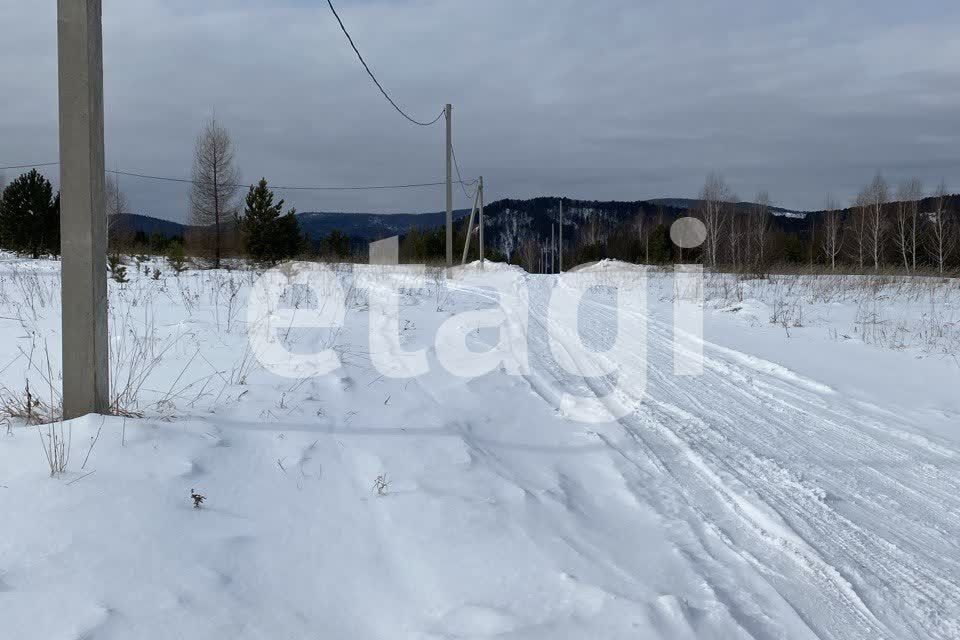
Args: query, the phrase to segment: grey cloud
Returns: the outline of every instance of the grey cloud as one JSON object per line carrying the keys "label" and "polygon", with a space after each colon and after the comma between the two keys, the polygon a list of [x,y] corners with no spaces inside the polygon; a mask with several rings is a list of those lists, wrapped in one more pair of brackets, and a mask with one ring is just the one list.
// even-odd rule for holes
{"label": "grey cloud", "polygon": [[[931,184],[958,174],[956,107],[960,92],[959,7],[935,0],[916,6],[885,0],[869,4],[824,0],[791,4],[744,0],[721,3],[606,0],[595,2],[512,0],[441,0],[342,2],[341,14],[387,89],[417,117],[432,117],[446,100],[455,104],[455,145],[466,174],[485,174],[490,198],[558,194],[603,200],[695,195],[708,171],[722,171],[743,198],[766,188],[780,204],[799,208],[820,206],[827,192],[846,199],[879,168],[895,181],[915,172]],[[233,134],[244,179],[290,184],[385,184],[443,179],[442,128],[426,130],[408,125],[380,98],[352,54],[323,2],[186,2],[182,0],[106,0],[104,10],[108,163],[122,169],[179,176],[188,175],[193,137],[213,111]],[[0,86],[4,87],[0,164],[48,160],[57,154],[55,4],[0,0],[5,22],[19,26],[0,42]],[[301,210],[397,211],[442,209],[442,189],[396,192],[283,194]],[[122,184],[137,210],[178,220],[186,214],[186,191],[182,186],[125,179]]]}

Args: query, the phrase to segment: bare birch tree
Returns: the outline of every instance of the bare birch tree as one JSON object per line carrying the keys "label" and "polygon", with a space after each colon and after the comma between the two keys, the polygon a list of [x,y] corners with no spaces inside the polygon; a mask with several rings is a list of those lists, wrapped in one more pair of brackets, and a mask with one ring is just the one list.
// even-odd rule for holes
{"label": "bare birch tree", "polygon": [[916,270],[919,219],[918,210],[919,201],[922,197],[922,185],[918,178],[900,184],[897,194],[896,212],[894,230],[894,238],[901,257],[904,269],[908,271]]}
{"label": "bare birch tree", "polygon": [[[634,221],[634,227],[636,231],[639,244],[643,249],[644,253],[642,261],[645,264],[649,264],[649,231],[646,217],[642,209],[637,214]],[[642,262],[640,261],[638,255],[638,262]]]}
{"label": "bare birch tree", "polygon": [[920,234],[922,221],[920,217],[920,206],[924,191],[922,181],[918,178],[913,178],[908,183],[906,193],[908,200],[908,212],[910,220],[910,227],[909,231],[912,265],[912,270],[916,273],[919,251],[919,246],[922,241]]}
{"label": "bare birch tree", "polygon": [[581,243],[585,246],[593,246],[601,243],[603,239],[602,236],[601,226],[596,212],[592,212],[587,219],[581,229]]}
{"label": "bare birch tree", "polygon": [[538,262],[541,255],[541,246],[534,237],[528,236],[525,240],[521,241],[519,248],[520,257],[524,267],[529,273],[534,273],[535,269],[539,270]]}
{"label": "bare birch tree", "polygon": [[849,231],[847,235],[851,240],[851,258],[856,261],[858,268],[862,270],[865,266],[868,241],[867,224],[869,212],[869,196],[868,189],[864,188],[856,197],[853,207],[853,213],[849,221]]}
{"label": "bare birch tree", "polygon": [[212,118],[196,140],[193,169],[193,187],[191,193],[191,221],[196,225],[209,228],[213,252],[214,268],[219,269],[222,255],[223,235],[228,225],[235,224],[238,208],[234,200],[239,187],[239,174],[234,165],[234,150],[229,133]]}
{"label": "bare birch tree", "polygon": [[826,201],[824,221],[821,242],[821,247],[830,265],[831,271],[836,271],[836,260],[840,256],[843,245],[843,228],[842,219],[836,203],[829,195]]}
{"label": "bare birch tree", "polygon": [[956,248],[958,241],[958,231],[954,212],[949,209],[947,186],[942,181],[934,193],[932,210],[929,214],[929,229],[926,239],[927,249],[937,267],[939,273],[944,274],[945,265]]}
{"label": "bare birch tree", "polygon": [[716,268],[718,264],[720,246],[725,228],[728,204],[732,199],[731,191],[721,176],[711,173],[707,178],[700,195],[699,214],[706,229],[706,236],[704,246],[706,262],[709,267]]}
{"label": "bare birch tree", "polygon": [[768,191],[760,191],[757,195],[751,218],[751,227],[750,232],[751,240],[749,244],[757,257],[758,264],[763,265],[766,259],[765,252],[770,221],[770,197]]}
{"label": "bare birch tree", "polygon": [[739,269],[745,264],[744,255],[745,251],[744,238],[749,239],[750,232],[749,221],[737,215],[736,202],[740,199],[733,193],[724,204],[729,252],[728,259],[735,270]]}
{"label": "bare birch tree", "polygon": [[129,213],[129,206],[124,192],[122,191],[116,178],[108,174],[105,177],[105,200],[107,224],[107,228],[108,246],[115,246],[119,239],[118,235],[122,230],[120,228],[120,216],[125,213]]}
{"label": "bare birch tree", "polygon": [[867,231],[868,249],[872,258],[875,271],[879,270],[888,225],[885,216],[885,210],[889,197],[889,188],[884,178],[879,172],[866,190],[868,210],[867,221]]}

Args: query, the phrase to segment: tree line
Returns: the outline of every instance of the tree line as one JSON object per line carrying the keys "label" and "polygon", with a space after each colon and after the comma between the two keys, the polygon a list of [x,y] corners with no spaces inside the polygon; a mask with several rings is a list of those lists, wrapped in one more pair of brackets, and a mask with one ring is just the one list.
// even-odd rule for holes
{"label": "tree line", "polygon": [[[931,270],[943,274],[960,266],[960,217],[956,211],[959,199],[949,195],[943,182],[928,193],[918,178],[905,181],[893,188],[879,173],[860,191],[849,207],[841,208],[832,198],[827,199],[823,210],[805,215],[802,220],[776,215],[768,192],[759,192],[751,203],[741,203],[721,175],[711,174],[706,179],[695,205],[690,211],[643,202],[632,215],[624,209],[629,203],[601,203],[613,208],[613,223],[594,214],[567,231],[562,249],[528,231],[500,244],[509,248],[502,254],[488,243],[486,258],[519,264],[533,273],[555,263],[556,251],[562,250],[566,266],[609,258],[638,263],[702,262],[707,267],[761,273],[780,263],[820,265],[832,270],[877,270],[894,267],[910,273]],[[284,199],[277,200],[265,177],[248,186],[243,199],[231,136],[216,120],[209,121],[195,141],[189,206],[191,226],[183,238],[129,231],[116,222],[128,211],[127,201],[117,182],[105,176],[105,205],[111,251],[167,253],[175,256],[190,255],[218,269],[225,257],[245,257],[267,265],[293,258],[362,259],[362,244],[335,230],[317,242],[305,236],[296,217],[296,209],[286,209]],[[60,193],[35,169],[23,174],[4,188],[0,196],[0,248],[34,257],[59,253]],[[400,239],[400,255],[403,262],[440,263],[445,259],[445,228],[411,229]],[[670,224],[681,215],[691,215],[702,221],[705,233],[701,248],[681,250],[670,241]],[[468,231],[464,220],[455,226],[455,246],[463,247]],[[476,238],[473,241],[468,259],[479,258]],[[552,248],[554,260],[543,259]],[[529,206],[547,206],[537,201]]]}
{"label": "tree line", "polygon": [[[878,173],[845,208],[828,196],[823,210],[796,217],[775,208],[767,191],[758,193],[752,202],[741,202],[723,178],[713,173],[708,176],[693,207],[688,210],[645,203],[634,213],[610,222],[594,213],[568,233],[563,249],[565,266],[611,258],[635,263],[660,264],[679,262],[700,262],[710,268],[762,274],[778,265],[801,264],[837,271],[877,271],[890,268],[909,273],[928,272],[943,274],[960,269],[960,198],[950,195],[942,182],[929,192],[916,177],[893,187]],[[696,249],[681,250],[670,241],[670,225],[680,216],[690,215],[702,221],[705,234],[703,245]],[[529,233],[518,245],[509,259],[533,272],[543,268],[541,253],[550,249],[550,241]]]}
{"label": "tree line", "polygon": [[876,270],[893,267],[911,273],[929,269],[941,274],[957,266],[957,250],[960,245],[960,220],[957,213],[957,199],[949,194],[943,181],[928,194],[919,178],[908,179],[893,188],[879,172],[857,195],[850,206],[842,209],[833,198],[827,197],[823,211],[807,214],[799,223],[774,225],[769,194],[761,193],[743,211],[723,177],[713,174],[706,179],[695,214],[704,224],[706,236],[702,251],[703,263],[709,267],[762,270],[777,262],[806,262],[835,269]]}

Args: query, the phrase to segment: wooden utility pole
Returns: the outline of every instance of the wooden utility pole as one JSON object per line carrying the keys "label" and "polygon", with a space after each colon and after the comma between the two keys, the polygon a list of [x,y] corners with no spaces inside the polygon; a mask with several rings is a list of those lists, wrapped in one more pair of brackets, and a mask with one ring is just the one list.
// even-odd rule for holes
{"label": "wooden utility pole", "polygon": [[445,109],[446,131],[446,262],[448,267],[453,266],[453,195],[452,174],[453,170],[452,145],[452,104],[446,104]]}
{"label": "wooden utility pole", "polygon": [[62,334],[63,418],[70,419],[91,413],[105,413],[109,410],[108,329],[107,299],[104,129],[101,0],[58,0],[58,51],[61,212]]}

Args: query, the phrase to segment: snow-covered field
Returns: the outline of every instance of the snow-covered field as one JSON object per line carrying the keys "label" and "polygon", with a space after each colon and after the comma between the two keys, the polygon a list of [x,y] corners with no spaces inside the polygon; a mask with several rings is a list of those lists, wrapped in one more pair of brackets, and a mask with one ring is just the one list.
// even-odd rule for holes
{"label": "snow-covered field", "polygon": [[[348,309],[342,330],[285,330],[282,339],[297,353],[332,347],[343,366],[317,377],[285,378],[264,370],[248,345],[247,301],[258,273],[241,270],[146,274],[130,264],[130,283],[111,283],[113,398],[124,417],[88,417],[59,426],[69,443],[68,471],[52,479],[45,454],[49,430],[14,420],[0,431],[0,639],[307,638],[577,638],[960,638],[960,285],[959,281],[792,277],[743,282],[731,276],[707,275],[703,376],[674,376],[673,275],[649,272],[645,312],[617,314],[614,291],[599,285],[590,289],[573,317],[588,352],[576,349],[576,331],[548,331],[550,296],[563,289],[552,276],[526,276],[508,268],[472,269],[448,283],[437,277],[402,289],[399,316],[370,312],[367,297],[347,268],[340,268]],[[0,261],[0,376],[4,404],[22,414],[28,378],[33,416],[57,406],[60,316],[58,262]],[[448,372],[469,367],[486,350],[515,350],[481,320],[499,300],[528,319],[528,368],[514,374],[507,365],[470,378]],[[383,333],[396,329],[406,352],[426,349],[427,373],[395,379],[379,371]],[[453,328],[462,329],[473,354],[442,355]],[[584,421],[584,406],[625,409],[617,420]],[[577,376],[579,371],[614,367],[615,375]],[[202,509],[192,508],[191,488],[207,496]]]}

